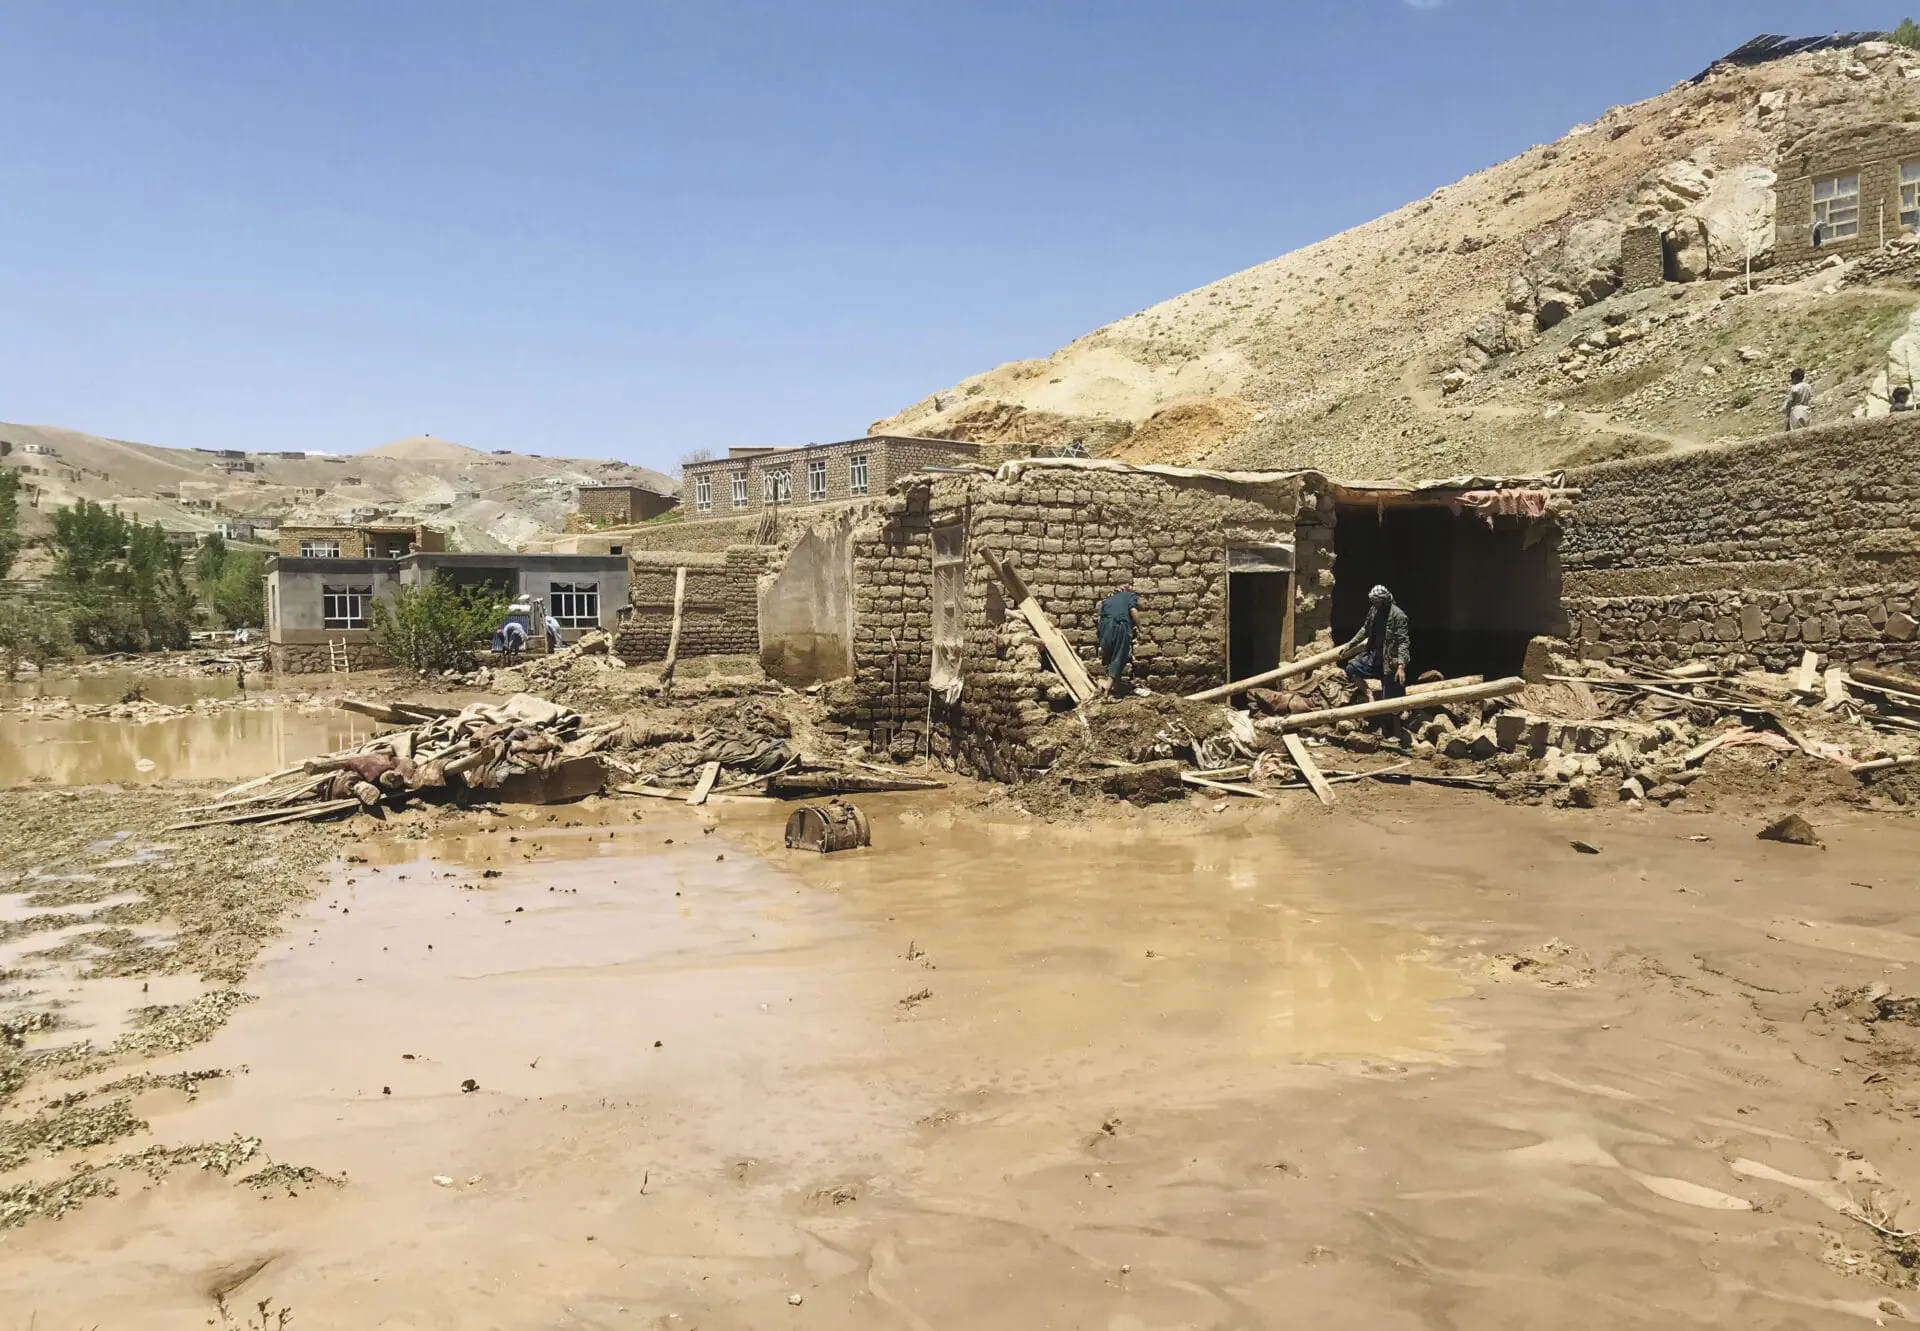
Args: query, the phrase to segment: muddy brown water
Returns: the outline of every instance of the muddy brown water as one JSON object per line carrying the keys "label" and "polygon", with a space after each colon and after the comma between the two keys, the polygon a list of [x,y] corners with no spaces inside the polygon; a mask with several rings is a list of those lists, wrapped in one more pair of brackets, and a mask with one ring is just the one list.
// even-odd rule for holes
{"label": "muddy brown water", "polygon": [[1853,1326],[1899,1319],[1909,1297],[1848,1270],[1870,1237],[1835,1207],[1918,1176],[1904,1124],[1805,1015],[1804,994],[1871,977],[1900,989],[1916,958],[1911,823],[1835,822],[1826,852],[1754,842],[1751,828],[1705,817],[1569,815],[1415,791],[1186,824],[985,821],[908,797],[874,800],[875,849],[821,858],[779,849],[780,809],[608,805],[585,817],[530,811],[453,838],[384,842],[339,874],[251,977],[258,998],[210,1042],[153,1068],[247,1067],[189,1104],[166,1091],[136,1101],[160,1143],[259,1134],[275,1159],[347,1178],[261,1191],[186,1172],[0,1238],[0,1305],[18,1325],[185,1328],[269,1298],[303,1327],[1009,1328]]}

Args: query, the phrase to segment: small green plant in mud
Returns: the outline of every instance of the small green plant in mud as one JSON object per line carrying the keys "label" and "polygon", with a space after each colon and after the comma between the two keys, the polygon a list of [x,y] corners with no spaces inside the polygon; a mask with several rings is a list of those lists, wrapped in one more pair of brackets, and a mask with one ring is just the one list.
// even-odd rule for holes
{"label": "small green plant in mud", "polygon": [[220,1318],[221,1331],[282,1331],[291,1325],[293,1314],[289,1307],[274,1308],[270,1298],[261,1299],[247,1315],[245,1321],[235,1319],[223,1293],[216,1293],[215,1302]]}
{"label": "small green plant in mud", "polygon": [[473,669],[478,652],[506,616],[508,601],[491,585],[457,588],[437,580],[420,587],[401,587],[391,601],[376,598],[370,611],[374,640],[391,660],[406,668],[423,673]]}

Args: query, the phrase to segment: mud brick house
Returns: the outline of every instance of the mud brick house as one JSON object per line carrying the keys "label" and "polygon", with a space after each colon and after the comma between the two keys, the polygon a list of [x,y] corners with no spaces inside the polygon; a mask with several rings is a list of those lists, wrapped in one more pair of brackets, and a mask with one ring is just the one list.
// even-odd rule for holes
{"label": "mud brick house", "polygon": [[651,520],[678,507],[679,499],[641,486],[623,485],[579,486],[576,499],[578,514],[589,527],[628,526]]}
{"label": "mud brick house", "polygon": [[1776,237],[1774,265],[1785,267],[1833,255],[1849,256],[1876,249],[1903,232],[1920,232],[1920,130],[1910,125],[1878,125],[1843,129],[1812,138],[1791,157],[1780,162],[1776,190]]}
{"label": "mud brick house", "polygon": [[279,673],[327,672],[337,656],[357,670],[390,664],[372,637],[372,603],[395,595],[399,588],[439,581],[459,587],[488,584],[512,600],[529,600],[559,620],[563,640],[571,641],[590,629],[614,630],[628,601],[628,567],[624,557],[544,554],[456,554],[418,551],[395,558],[278,556],[269,562],[266,578],[266,623],[271,666]]}
{"label": "mud brick house", "polygon": [[1679,455],[1591,467],[1569,477],[1582,495],[1561,540],[1564,603],[1571,637],[1587,655],[1639,658],[1662,664],[1697,657],[1738,657],[1776,670],[1790,667],[1809,649],[1843,663],[1920,666],[1920,418],[1907,414],[1770,437]]}
{"label": "mud brick house", "polygon": [[971,465],[982,460],[982,444],[898,436],[868,436],[860,439],[788,449],[731,449],[728,458],[684,465],[682,483],[690,517],[760,512],[765,507],[829,503],[885,494],[897,478],[931,467]]}
{"label": "mud brick house", "polygon": [[1412,617],[1416,670],[1511,674],[1534,635],[1562,632],[1555,510],[1548,480],[1533,482],[1541,512],[1490,517],[1465,502],[1507,483],[1468,478],[1429,486],[1341,485],[1315,472],[1223,473],[1068,459],[1032,459],[901,477],[886,496],[788,516],[785,533],[767,541],[753,518],[680,523],[653,548],[631,549],[633,603],[617,649],[627,661],[660,659],[670,633],[674,570],[687,569],[681,651],[757,652],[769,673],[793,685],[844,679],[832,694],[840,721],[884,744],[900,733],[923,735],[930,715],[933,751],[974,772],[1012,780],[1051,761],[1042,732],[1072,702],[981,552],[1012,562],[1051,620],[1086,662],[1095,662],[1098,603],[1128,579],[1143,597],[1135,679],[1156,692],[1192,692],[1269,668],[1299,650],[1357,630],[1373,583],[1393,585]]}
{"label": "mud brick house", "polygon": [[446,539],[441,532],[422,526],[339,525],[311,525],[289,524],[281,528],[278,539],[279,554],[289,558],[393,559],[417,552],[444,552]]}

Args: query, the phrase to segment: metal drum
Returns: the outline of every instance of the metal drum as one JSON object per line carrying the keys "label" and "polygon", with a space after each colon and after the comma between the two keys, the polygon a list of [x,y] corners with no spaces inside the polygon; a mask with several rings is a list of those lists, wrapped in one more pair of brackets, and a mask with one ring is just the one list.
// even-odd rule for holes
{"label": "metal drum", "polygon": [[864,813],[851,803],[835,799],[823,804],[804,806],[790,815],[785,828],[785,843],[788,848],[806,849],[824,853],[871,845],[870,826]]}

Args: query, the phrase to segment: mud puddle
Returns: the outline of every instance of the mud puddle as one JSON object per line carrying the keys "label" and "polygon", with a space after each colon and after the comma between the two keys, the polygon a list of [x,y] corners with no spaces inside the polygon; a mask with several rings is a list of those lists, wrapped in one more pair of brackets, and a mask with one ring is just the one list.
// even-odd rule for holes
{"label": "mud puddle", "polygon": [[[1920,932],[1904,894],[1886,891],[1920,847],[1912,826],[1832,826],[1827,853],[1754,843],[1750,829],[1705,819],[1569,817],[1399,791],[1327,816],[1073,826],[986,820],[910,797],[869,801],[875,850],[821,858],[778,848],[779,807],[596,806],[465,820],[456,833],[369,841],[251,974],[249,1004],[210,1042],[152,1068],[247,1067],[188,1102],[169,1091],[134,1098],[156,1144],[259,1136],[281,1167],[259,1188],[186,1171],[0,1238],[0,1304],[46,1325],[192,1327],[268,1298],[300,1324],[381,1327],[1011,1327],[1858,1325],[1905,1315],[1900,1273],[1846,1209],[1911,1187],[1895,1078],[1854,1065],[1860,1034],[1817,1006],[1836,984],[1874,979],[1911,993],[1896,941]],[[1787,919],[1846,929],[1850,947],[1774,937]]]}
{"label": "mud puddle", "polygon": [[[65,786],[176,780],[240,780],[369,738],[379,729],[373,722],[346,712],[310,712],[276,708],[236,709],[186,714],[141,724],[103,719],[71,717],[47,718],[0,714],[0,785],[43,783]],[[209,681],[169,680],[170,684],[201,684]]]}
{"label": "mud puddle", "polygon": [[73,675],[53,675],[0,682],[0,699],[64,698],[85,706],[117,703],[136,690],[146,701],[184,708],[204,699],[222,699],[241,696],[231,670],[218,676],[159,675],[136,672],[107,672]]}

